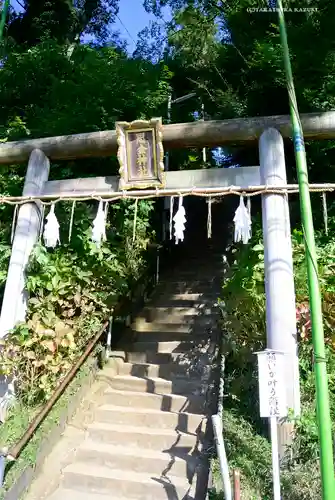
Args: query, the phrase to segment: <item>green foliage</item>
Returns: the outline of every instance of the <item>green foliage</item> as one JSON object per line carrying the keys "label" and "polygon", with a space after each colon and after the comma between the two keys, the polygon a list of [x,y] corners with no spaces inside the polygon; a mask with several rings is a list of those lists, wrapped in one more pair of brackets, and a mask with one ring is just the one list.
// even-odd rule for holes
{"label": "green foliage", "polygon": [[[124,42],[112,30],[119,2],[94,0],[25,0],[23,14],[11,14],[2,53],[0,77],[0,141],[113,129],[115,121],[166,115],[167,98],[170,92],[176,97],[195,91],[198,97],[172,107],[172,122],[193,121],[204,103],[207,118],[218,119],[288,113],[288,102],[276,17],[273,13],[252,13],[247,9],[261,6],[258,0],[233,0],[227,3],[208,0],[144,0],[145,8],[156,15],[159,21],[141,33],[134,58],[127,55]],[[15,371],[22,400],[31,405],[44,401],[91,336],[119,295],[127,292],[145,269],[147,244],[153,237],[149,219],[153,204],[140,202],[137,220],[137,240],[133,242],[134,205],[122,201],[112,205],[107,243],[98,249],[89,241],[94,209],[90,204],[77,204],[73,237],[66,245],[71,207],[65,203],[57,206],[57,215],[61,223],[61,247],[50,253],[38,245],[31,261],[28,279],[30,297],[28,322],[15,330],[1,351],[3,372]],[[268,443],[263,436],[266,432],[255,411],[256,375],[254,351],[264,346],[265,328],[264,266],[261,230],[255,230],[251,248],[237,248],[230,276],[224,286],[227,374],[226,427],[230,429],[229,459],[244,470],[244,479],[263,500],[269,495],[266,473],[268,469]],[[335,4],[329,0],[317,0],[318,13],[287,14],[288,35],[300,112],[334,109],[335,67],[333,25]],[[303,241],[300,231],[294,231],[295,272],[300,340],[303,415],[297,426],[298,432],[289,462],[283,474],[284,493],[291,499],[318,499],[317,439],[315,421],[314,382]],[[318,237],[321,287],[324,299],[325,330],[331,393],[335,391],[334,342],[334,230],[328,240]],[[51,164],[51,179],[116,174],[118,169],[116,157]],[[307,145],[311,181],[334,182],[334,140]],[[11,208],[0,206],[0,288],[4,284],[9,255]],[[22,189],[25,166],[1,167],[0,193],[19,194]],[[200,151],[194,150],[170,154],[170,169],[203,168],[214,163],[208,152],[209,165],[202,165]],[[257,146],[225,148],[233,163],[258,164]],[[295,180],[292,144],[287,144],[288,178]],[[161,23],[161,8],[167,6],[172,9],[173,19],[165,25]],[[298,207],[293,200],[291,207],[293,228],[298,218]],[[80,44],[81,35],[92,35],[92,43]],[[331,401],[333,416],[335,410],[333,397]],[[321,210],[314,209],[316,220]]]}
{"label": "green foliage", "polygon": [[24,11],[18,15],[13,15],[10,20],[8,28],[8,36],[13,39],[19,44],[30,47],[43,41],[52,39],[61,44],[76,42],[82,34],[93,34],[100,40],[104,40],[108,39],[108,31],[109,23],[114,22],[118,9],[118,0],[23,0]]}
{"label": "green foliage", "polygon": [[[22,451],[17,460],[7,463],[5,476],[3,486],[0,493],[0,499],[3,500],[15,482],[19,480],[23,473],[27,473],[27,468],[36,466],[45,455],[45,448],[56,442],[64,424],[64,420],[72,417],[77,405],[82,399],[94,376],[95,368],[95,363],[94,352],[92,357],[89,357],[77,373],[72,381],[65,390],[61,397],[55,404]],[[0,442],[9,446],[15,445],[25,432],[32,420],[40,409],[38,408],[25,405],[21,402],[17,402],[5,423],[0,426]]]}
{"label": "green foliage", "polygon": [[[226,399],[225,434],[227,438],[229,459],[233,466],[241,469],[247,488],[253,485],[258,491],[255,498],[271,498],[267,478],[271,469],[270,461],[261,462],[267,453],[257,451],[256,443],[262,441],[267,433],[255,410],[258,396],[256,358],[253,353],[263,349],[265,344],[265,303],[263,249],[260,229],[256,229],[250,246],[234,248],[232,256],[233,260],[228,277],[223,286],[224,315],[223,326],[225,333],[226,374]],[[294,230],[293,235],[294,266],[297,309],[297,323],[300,340],[299,350],[302,410],[302,417],[296,421],[296,437],[283,471],[283,488],[289,499],[308,499],[319,498],[320,479],[318,465],[319,453],[315,403],[315,387],[313,366],[311,328],[308,304],[308,295],[303,237],[300,231]],[[335,235],[333,220],[330,220],[330,233],[326,239],[322,233],[317,236],[320,280],[323,302],[326,348],[332,418],[335,423],[335,357],[334,353],[335,301],[334,275]],[[241,433],[250,447],[247,461],[243,454],[244,446],[234,433]]]}
{"label": "green foliage", "polygon": [[[3,136],[12,139],[41,136],[58,135],[97,130],[113,129],[116,120],[130,120],[154,116],[158,107],[167,100],[169,73],[165,65],[153,66],[150,62],[137,59],[130,59],[121,51],[112,47],[94,49],[88,46],[79,46],[72,53],[70,58],[67,46],[60,46],[51,41],[47,41],[23,53],[14,51],[9,54],[0,75],[0,103],[3,110],[1,122],[3,129]],[[25,124],[21,131],[21,137],[18,137],[18,125],[14,130],[7,123],[19,120]]]}
{"label": "green foliage", "polygon": [[[49,252],[41,245],[36,246],[28,269],[27,288],[30,297],[27,323],[18,326],[4,341],[0,356],[2,374],[14,374],[16,380],[19,396],[25,404],[32,405],[48,400],[56,386],[73,365],[90,338],[96,333],[118,299],[132,288],[143,272],[146,266],[145,252],[152,235],[149,223],[150,213],[153,207],[152,202],[140,201],[138,209],[135,242],[133,238],[134,204],[124,201],[113,206],[113,217],[108,228],[108,242],[98,248],[91,240],[90,218],[77,219],[77,211],[72,242]],[[83,206],[79,212],[83,216],[88,207]]]}
{"label": "green foliage", "polygon": [[[116,120],[131,120],[159,115],[160,107],[167,102],[171,72],[165,63],[154,64],[140,57],[130,58],[124,50],[125,43],[113,35],[111,25],[117,13],[118,0],[43,1],[25,0],[22,14],[12,13],[8,21],[0,74],[0,104],[2,111],[0,121],[0,140],[4,141],[94,131],[114,128]],[[96,203],[76,204],[71,243],[67,243],[71,208],[69,203],[58,204],[56,210],[61,226],[61,246],[53,251],[46,251],[40,244],[35,248],[28,271],[27,288],[30,296],[27,323],[20,326],[7,337],[0,356],[3,373],[14,373],[20,397],[25,404],[34,405],[47,400],[55,386],[59,382],[120,297],[129,292],[147,267],[147,245],[155,237],[150,221],[153,203],[144,201],[139,202],[136,225],[136,238],[133,242],[134,204],[122,200],[110,205],[107,229],[107,242],[98,249],[91,241],[91,225],[96,212]],[[119,167],[115,156],[111,158],[52,163],[50,179],[117,174]],[[10,237],[13,212],[12,207],[0,206],[0,291],[3,291],[10,252]],[[21,194],[26,166],[2,167],[0,178],[0,194]],[[80,37],[88,34],[94,36],[94,43],[80,44]]]}

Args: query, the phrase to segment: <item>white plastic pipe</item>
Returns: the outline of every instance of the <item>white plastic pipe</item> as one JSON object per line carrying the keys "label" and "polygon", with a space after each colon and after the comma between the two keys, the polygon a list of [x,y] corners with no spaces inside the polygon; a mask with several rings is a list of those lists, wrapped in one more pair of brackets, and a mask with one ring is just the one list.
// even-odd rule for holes
{"label": "white plastic pipe", "polygon": [[223,437],[222,422],[220,416],[216,414],[217,415],[212,415],[212,421],[214,433],[214,437],[216,442],[217,452],[223,485],[225,500],[232,500],[232,489],[230,479],[228,463],[226,455]]}
{"label": "white plastic pipe", "polygon": [[280,485],[280,478],[279,455],[278,438],[277,417],[272,417],[268,420],[270,420],[271,443],[272,455],[273,482],[273,490],[274,500],[281,500]]}

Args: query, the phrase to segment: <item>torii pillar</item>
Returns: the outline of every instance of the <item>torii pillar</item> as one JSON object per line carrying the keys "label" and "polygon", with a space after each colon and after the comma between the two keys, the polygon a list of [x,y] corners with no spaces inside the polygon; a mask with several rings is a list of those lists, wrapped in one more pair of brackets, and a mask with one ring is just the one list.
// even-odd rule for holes
{"label": "torii pillar", "polygon": [[[17,323],[25,320],[28,303],[28,296],[25,286],[25,278],[26,270],[32,250],[38,239],[42,222],[41,202],[32,202],[21,205],[18,211],[18,215],[13,242],[0,318],[0,338],[4,338]],[[48,179],[49,171],[50,167],[49,160],[41,150],[36,149],[31,152],[30,156],[23,191],[23,196],[33,196],[41,194]],[[15,395],[14,384],[11,376],[0,377],[0,421],[5,422],[8,409],[12,403]]]}
{"label": "torii pillar", "polygon": [[[266,317],[267,347],[274,350],[283,351],[286,359],[285,382],[287,407],[293,411],[294,416],[299,416],[300,410],[299,367],[298,363],[296,317],[295,296],[289,208],[287,194],[262,194],[262,212],[264,247],[265,284],[266,300]],[[262,133],[259,143],[261,185],[285,185],[287,182],[283,139],[279,131],[273,128],[269,128]],[[282,418],[278,427],[280,453],[281,458],[285,452],[286,447],[292,443],[293,425]]]}

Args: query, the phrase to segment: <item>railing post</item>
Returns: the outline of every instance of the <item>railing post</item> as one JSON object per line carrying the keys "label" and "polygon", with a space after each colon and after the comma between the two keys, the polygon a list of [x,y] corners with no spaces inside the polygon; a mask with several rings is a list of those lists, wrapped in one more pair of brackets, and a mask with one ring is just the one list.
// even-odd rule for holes
{"label": "railing post", "polygon": [[160,276],[160,248],[158,245],[156,248],[156,282],[155,284],[156,286],[159,282]]}
{"label": "railing post", "polygon": [[238,470],[234,470],[233,473],[234,491],[234,500],[241,500],[241,496],[240,479],[240,473]]}
{"label": "railing post", "polygon": [[[286,399],[288,408],[294,411],[295,416],[300,415],[299,371],[297,349],[296,319],[294,280],[288,198],[285,194],[270,194],[262,194],[262,216],[263,224],[266,312],[267,347],[271,349],[285,352],[286,366]],[[260,138],[259,144],[261,184],[268,185],[283,185],[287,184],[285,161],[284,144],[281,134],[275,129],[271,128],[264,131]],[[284,420],[278,426],[280,457],[284,455],[287,446],[291,444],[292,440],[293,425]]]}
{"label": "railing post", "polygon": [[0,452],[0,488],[2,488],[4,481],[5,472],[6,462],[6,457],[4,453],[2,452]]}
{"label": "railing post", "polygon": [[224,492],[225,498],[227,500],[232,500],[232,492],[229,471],[228,463],[223,439],[222,420],[220,416],[216,414],[217,415],[212,415],[212,421],[215,441],[216,441],[217,452],[219,463]]}
{"label": "railing post", "polygon": [[[17,222],[14,236],[3,301],[0,319],[0,338],[2,338],[19,322],[25,320],[28,300],[28,296],[25,287],[25,273],[33,247],[38,240],[41,228],[42,218],[41,203],[37,202],[25,203],[19,208]],[[45,184],[48,179],[50,165],[48,159],[42,151],[35,149],[30,156],[23,191],[23,196],[37,195],[42,194]],[[14,390],[12,381],[6,378],[1,380],[0,385],[0,421],[4,420],[8,402],[14,397]]]}
{"label": "railing post", "polygon": [[109,358],[111,353],[112,338],[113,320],[113,315],[111,315],[109,319],[108,331],[107,335],[106,350],[106,357]]}

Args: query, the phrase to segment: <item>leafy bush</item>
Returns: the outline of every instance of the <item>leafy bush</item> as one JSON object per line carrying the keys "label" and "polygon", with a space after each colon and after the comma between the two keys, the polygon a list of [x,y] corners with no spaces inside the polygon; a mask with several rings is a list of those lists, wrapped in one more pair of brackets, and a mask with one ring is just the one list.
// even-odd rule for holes
{"label": "leafy bush", "polygon": [[[29,301],[27,322],[18,326],[4,341],[0,356],[0,361],[3,374],[14,374],[19,397],[27,404],[32,405],[46,401],[50,396],[56,386],[68,371],[83,350],[88,341],[99,328],[120,296],[125,294],[139,278],[146,265],[146,256],[145,251],[150,240],[154,236],[150,228],[150,213],[153,207],[152,202],[139,201],[136,228],[136,238],[133,242],[134,204],[124,201],[113,206],[113,216],[107,228],[108,236],[107,242],[98,247],[91,240],[91,224],[94,211],[88,206],[79,207],[77,214],[71,243],[62,245],[53,251],[47,251],[40,243],[35,247],[28,270],[27,287],[30,296]],[[66,220],[66,215],[60,211],[62,221]],[[63,222],[62,233],[68,230]]]}
{"label": "leafy bush", "polygon": [[[265,450],[268,445],[267,438],[264,451],[259,452],[257,443],[263,442],[263,435],[267,434],[265,426],[258,415],[257,359],[252,353],[263,348],[266,342],[265,317],[264,263],[261,229],[256,229],[250,246],[234,248],[230,273],[223,286],[224,317],[223,324],[225,343],[226,365],[226,391],[224,432],[227,439],[228,457],[231,464],[240,468],[247,489],[257,488],[258,492],[254,498],[271,498],[271,490],[267,479],[271,474],[271,463]],[[302,232],[294,230],[292,238],[297,309],[297,323],[299,335],[299,349],[302,416],[296,422],[296,434],[290,455],[283,467],[282,476],[283,492],[284,498],[310,500],[320,498],[320,479],[318,463],[318,439],[315,402],[315,385],[313,367],[313,349],[312,345],[305,260],[305,252]],[[335,232],[331,220],[329,238],[321,234],[317,234],[317,248],[321,291],[323,298],[323,305],[326,349],[332,419],[335,420],[335,366],[334,345],[335,311],[335,280],[334,276],[335,256]]]}

